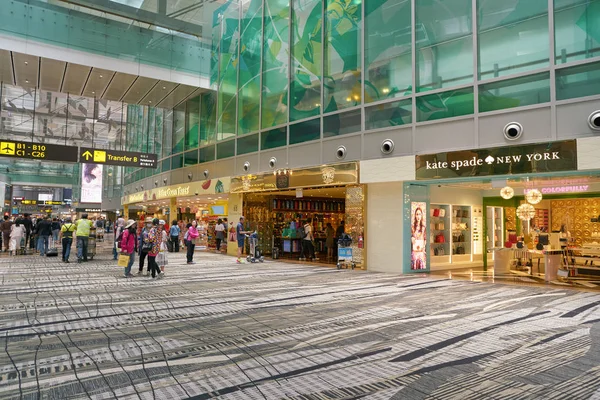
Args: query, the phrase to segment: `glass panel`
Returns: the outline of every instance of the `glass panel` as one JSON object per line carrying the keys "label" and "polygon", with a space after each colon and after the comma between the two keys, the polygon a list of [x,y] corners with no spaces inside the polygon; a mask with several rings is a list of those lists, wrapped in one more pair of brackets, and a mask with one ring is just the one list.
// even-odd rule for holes
{"label": "glass panel", "polygon": [[152,107],[147,107],[148,113],[147,111],[147,116],[148,126],[146,140],[146,147],[144,148],[144,152],[149,153],[154,153],[155,131],[155,122],[156,108]]}
{"label": "glass panel", "polygon": [[160,157],[162,151],[163,137],[163,129],[164,125],[163,120],[165,109],[156,109],[155,120],[155,127],[156,131],[155,135],[154,152],[156,154]]}
{"label": "glass panel", "polygon": [[183,152],[184,148],[185,131],[186,107],[185,102],[173,109],[173,125],[172,154]]}
{"label": "glass panel", "polygon": [[380,104],[366,108],[365,110],[366,122],[366,130],[399,126],[412,123],[412,101],[408,99],[390,103]]}
{"label": "glass panel", "polygon": [[185,150],[193,149],[198,147],[199,143],[200,102],[200,96],[194,98],[187,101],[186,114],[186,127],[187,131],[185,137]]}
{"label": "glass panel", "polygon": [[384,99],[409,95],[412,91],[411,30],[411,0],[370,0],[365,3],[365,103]]}
{"label": "glass panel", "polygon": [[190,151],[189,151],[185,153],[184,165],[185,167],[198,164],[198,149]]}
{"label": "glass panel", "polygon": [[183,166],[183,154],[179,154],[172,157],[171,158],[171,170],[172,170],[184,167]]}
{"label": "glass panel", "polygon": [[161,168],[162,172],[166,172],[170,170],[171,163],[171,159],[169,158],[165,158],[161,163]]}
{"label": "glass panel", "polygon": [[[94,115],[94,99],[92,99],[80,96],[73,96],[69,95],[67,100],[68,104],[67,133],[66,131],[67,138],[66,145],[75,146],[83,146],[92,142],[92,135]],[[140,114],[143,116],[143,106]]]}
{"label": "glass panel", "polygon": [[288,85],[289,27],[289,10],[290,2],[286,0],[265,0],[264,19],[264,29],[262,91],[262,120],[261,125],[263,129],[282,124],[287,122]]}
{"label": "glass panel", "polygon": [[326,6],[324,60],[324,112],[331,112],[357,105],[361,103],[361,26],[362,0],[326,0]]}
{"label": "glass panel", "polygon": [[583,59],[600,56],[600,0],[555,0],[555,14],[554,18],[556,63],[560,64]]}
{"label": "glass panel", "polygon": [[173,139],[173,109],[166,109],[164,115],[164,126],[163,139],[162,158],[169,156],[171,154]]}
{"label": "glass panel", "polygon": [[201,111],[200,116],[201,120],[200,125],[200,146],[215,142],[216,114],[216,93],[211,91],[201,95]]}
{"label": "glass panel", "polygon": [[225,158],[232,157],[235,155],[235,140],[231,140],[222,143],[218,143],[217,146],[217,159],[221,159]]}
{"label": "glass panel", "polygon": [[292,1],[292,79],[290,85],[290,121],[299,120],[320,114],[321,108],[322,44],[322,0]]}
{"label": "glass panel", "polygon": [[282,127],[261,133],[261,150],[271,149],[284,146],[287,144],[287,131],[286,127]]}
{"label": "glass panel", "polygon": [[359,109],[347,112],[324,117],[323,122],[323,138],[337,136],[360,131],[361,129],[361,110]]}
{"label": "glass panel", "polygon": [[[66,141],[67,103],[67,94],[55,93],[48,91],[35,90],[36,97],[35,116],[35,122],[33,123],[34,135],[34,141],[39,143],[60,144],[64,145]],[[22,112],[26,110],[20,110],[16,112]]]}
{"label": "glass panel", "polygon": [[97,100],[95,115],[97,115],[97,119],[94,125],[94,146],[102,148],[108,148],[117,150],[121,150],[125,140],[123,136],[125,132],[121,124],[126,122],[126,115],[124,115],[124,110],[125,104],[121,102],[101,100]]}
{"label": "glass panel", "polygon": [[556,96],[557,100],[561,100],[596,95],[600,94],[600,63],[589,64],[556,70]]}
{"label": "glass panel", "polygon": [[478,17],[479,75],[480,79],[486,79],[498,77],[545,67],[549,65],[548,14],[548,1],[520,1],[517,5],[506,2],[500,2],[484,0],[478,0]]}
{"label": "glass panel", "polygon": [[290,145],[314,140],[320,139],[320,118],[302,122],[289,126],[290,133],[290,137],[289,142]]}
{"label": "glass panel", "polygon": [[218,53],[218,82],[217,127],[217,140],[223,140],[235,135],[237,122],[236,115],[237,76],[238,58],[239,32],[239,5],[238,1],[231,1],[224,4],[220,9],[222,18],[218,19],[218,14],[214,14],[217,21],[213,20],[213,32],[220,32],[221,39],[218,43],[218,47],[213,50]]}
{"label": "glass panel", "polygon": [[537,104],[545,103],[550,101],[550,84],[549,73],[543,73],[534,75],[512,79],[510,80],[485,84],[479,86],[479,111],[483,112]]}
{"label": "glass panel", "polygon": [[417,116],[417,122],[429,121],[460,116],[474,114],[474,103],[473,88],[462,89],[422,96],[416,98]]}
{"label": "glass panel", "polygon": [[434,89],[450,87],[464,84],[473,81],[472,15],[471,0],[418,0],[416,4],[416,24],[415,28],[416,42],[416,77],[417,91],[421,92]]}
{"label": "glass panel", "polygon": [[8,138],[20,141],[24,141],[28,142],[32,140],[32,136],[34,125],[35,91],[27,91],[19,87],[4,84],[2,87],[1,122],[0,127],[3,138]]}
{"label": "glass panel", "polygon": [[260,75],[262,44],[262,0],[251,0],[247,2],[242,2],[241,39],[238,90],[238,135],[239,135],[259,130],[259,120],[260,98],[261,89],[260,86]]}
{"label": "glass panel", "polygon": [[215,147],[214,145],[202,148],[199,149],[199,163],[203,163],[213,161],[215,160]]}
{"label": "glass panel", "polygon": [[237,138],[237,155],[245,154],[258,151],[259,134],[255,134],[249,136]]}

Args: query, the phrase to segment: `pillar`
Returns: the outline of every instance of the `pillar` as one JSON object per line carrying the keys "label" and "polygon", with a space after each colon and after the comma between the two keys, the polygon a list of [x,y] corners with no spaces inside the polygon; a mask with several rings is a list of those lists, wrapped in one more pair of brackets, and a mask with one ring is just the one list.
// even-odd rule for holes
{"label": "pillar", "polygon": [[177,197],[172,197],[174,198],[170,198],[169,213],[170,211],[169,215],[170,221],[168,221],[169,226],[170,226],[173,220],[178,220],[177,203]]}
{"label": "pillar", "polygon": [[129,205],[125,204],[124,206],[123,204],[123,218],[126,220],[130,219],[129,214]]}
{"label": "pillar", "polygon": [[[230,226],[236,227],[242,214],[243,206],[243,195],[239,194],[231,193],[228,200],[228,222],[229,222],[227,231],[229,232]],[[237,255],[237,242],[228,242],[227,249],[227,254],[233,256]]]}

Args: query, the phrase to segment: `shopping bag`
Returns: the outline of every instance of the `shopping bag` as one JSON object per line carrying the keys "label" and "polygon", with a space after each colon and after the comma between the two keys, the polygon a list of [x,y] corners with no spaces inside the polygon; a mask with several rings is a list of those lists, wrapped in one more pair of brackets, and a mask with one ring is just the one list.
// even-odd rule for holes
{"label": "shopping bag", "polygon": [[119,254],[118,261],[117,265],[120,267],[127,267],[130,259],[130,256],[127,254]]}
{"label": "shopping bag", "polygon": [[156,258],[156,263],[160,266],[164,266],[168,265],[168,261],[167,254],[162,252],[158,254]]}

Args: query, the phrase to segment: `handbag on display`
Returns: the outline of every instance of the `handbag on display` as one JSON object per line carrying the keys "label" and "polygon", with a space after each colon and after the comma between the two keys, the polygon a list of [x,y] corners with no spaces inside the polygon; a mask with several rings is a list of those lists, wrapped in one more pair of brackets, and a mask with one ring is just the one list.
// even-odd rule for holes
{"label": "handbag on display", "polygon": [[434,217],[439,217],[439,212],[440,210],[436,208],[434,210]]}
{"label": "handbag on display", "polygon": [[443,217],[441,218],[445,217],[445,209],[440,209],[439,212],[439,217]]}
{"label": "handbag on display", "polygon": [[445,243],[445,237],[444,235],[440,233],[441,234],[436,235],[435,240],[436,243]]}

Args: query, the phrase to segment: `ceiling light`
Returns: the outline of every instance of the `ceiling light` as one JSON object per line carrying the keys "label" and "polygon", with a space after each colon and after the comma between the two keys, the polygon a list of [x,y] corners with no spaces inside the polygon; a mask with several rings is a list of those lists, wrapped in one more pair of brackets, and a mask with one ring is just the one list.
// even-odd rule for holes
{"label": "ceiling light", "polygon": [[103,78],[103,75],[99,75],[99,78]]}
{"label": "ceiling light", "polygon": [[25,61],[24,64],[27,65],[28,65],[28,61]]}
{"label": "ceiling light", "polygon": [[25,82],[28,83],[29,83],[29,80],[26,79]]}
{"label": "ceiling light", "polygon": [[531,204],[525,203],[519,206],[516,211],[517,216],[522,220],[529,220],[535,217],[535,209]]}
{"label": "ceiling light", "polygon": [[164,89],[162,90],[166,90],[166,87],[165,86],[161,87]]}
{"label": "ceiling light", "polygon": [[508,186],[506,186],[500,190],[500,194],[503,199],[511,199],[514,195],[514,189]]}
{"label": "ceiling light", "polygon": [[525,196],[526,200],[531,204],[538,204],[542,199],[542,193],[537,189],[532,189],[527,192]]}

